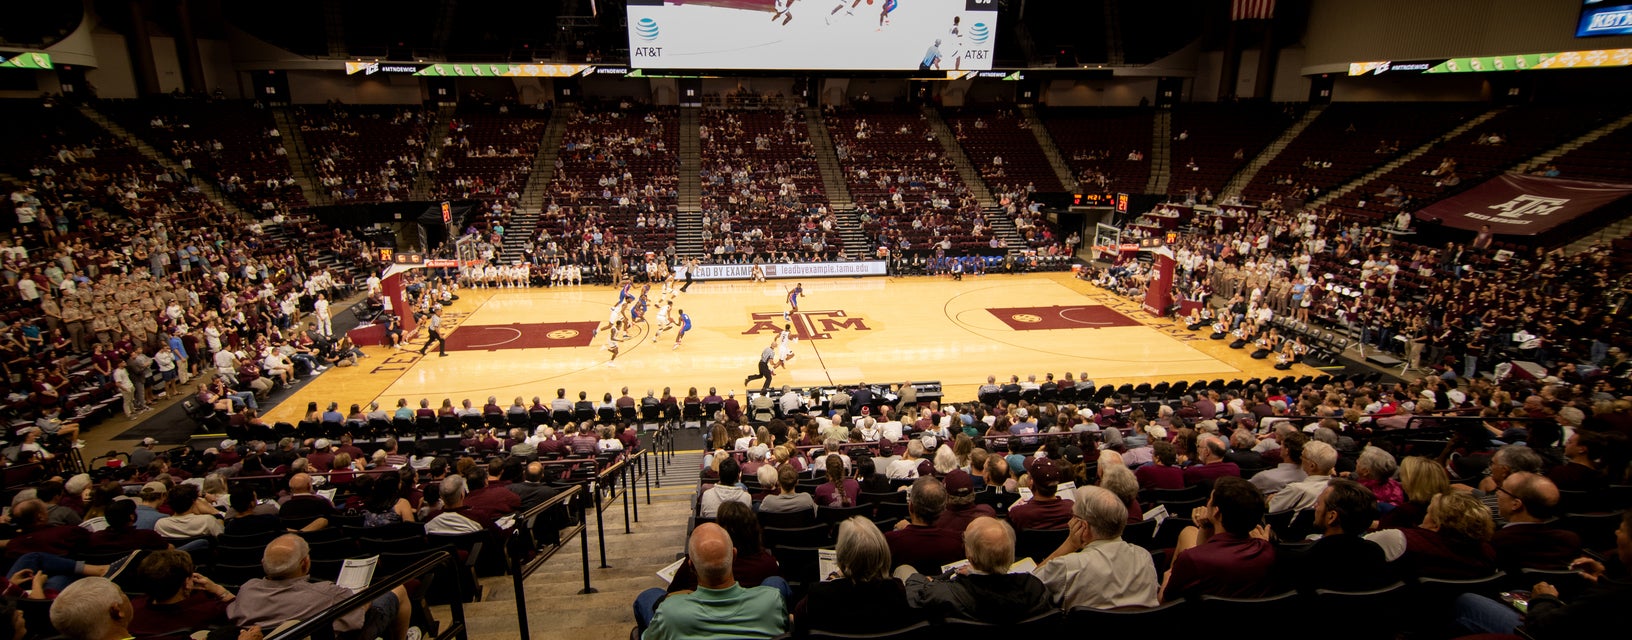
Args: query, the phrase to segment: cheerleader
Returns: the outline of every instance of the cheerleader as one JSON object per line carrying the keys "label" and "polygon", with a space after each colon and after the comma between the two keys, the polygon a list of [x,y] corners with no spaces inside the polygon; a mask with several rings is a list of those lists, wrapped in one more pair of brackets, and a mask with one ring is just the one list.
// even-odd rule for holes
{"label": "cheerleader", "polygon": [[765,276],[765,271],[762,264],[755,262],[751,269],[751,281],[755,283],[763,283],[766,281]]}
{"label": "cheerleader", "polygon": [[1213,340],[1221,340],[1229,335],[1231,328],[1231,315],[1221,312],[1216,315],[1216,321],[1212,324],[1213,332],[1209,337]]}
{"label": "cheerleader", "polygon": [[1281,351],[1277,354],[1274,369],[1283,371],[1291,369],[1292,365],[1296,359],[1296,343],[1290,341],[1283,343]]}
{"label": "cheerleader", "polygon": [[1248,329],[1249,322],[1242,322],[1238,327],[1237,325],[1231,333],[1235,338],[1228,346],[1232,349],[1243,349],[1254,337],[1254,332]]}
{"label": "cheerleader", "polygon": [[1194,331],[1206,325],[1209,318],[1210,314],[1204,305],[1193,308],[1186,320],[1186,325],[1188,330]]}
{"label": "cheerleader", "polygon": [[1275,352],[1278,347],[1281,340],[1277,329],[1271,328],[1268,332],[1262,335],[1255,343],[1257,349],[1249,356],[1255,359],[1265,359],[1270,355]]}

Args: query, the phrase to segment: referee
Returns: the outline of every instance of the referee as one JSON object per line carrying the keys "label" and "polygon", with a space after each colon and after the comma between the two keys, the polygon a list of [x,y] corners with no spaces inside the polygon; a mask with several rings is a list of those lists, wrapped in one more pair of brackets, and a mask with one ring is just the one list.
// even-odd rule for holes
{"label": "referee", "polygon": [[762,392],[770,390],[773,375],[771,369],[770,364],[775,356],[775,340],[773,339],[772,344],[767,346],[762,352],[758,363],[759,373],[745,378],[744,384],[745,388],[752,380],[763,379],[763,383]]}
{"label": "referee", "polygon": [[425,344],[419,352],[420,355],[425,355],[431,343],[434,342],[438,345],[440,357],[446,357],[445,346],[445,342],[439,331],[442,321],[440,314],[441,308],[440,304],[433,307],[432,314],[427,325],[428,337]]}

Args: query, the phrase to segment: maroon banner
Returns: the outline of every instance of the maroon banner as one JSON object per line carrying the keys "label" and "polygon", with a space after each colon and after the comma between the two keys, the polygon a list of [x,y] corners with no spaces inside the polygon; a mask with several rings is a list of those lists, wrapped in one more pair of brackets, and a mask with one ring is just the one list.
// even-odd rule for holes
{"label": "maroon banner", "polygon": [[1632,185],[1570,180],[1518,174],[1506,174],[1493,179],[1454,197],[1446,199],[1416,212],[1416,218],[1439,222],[1447,227],[1476,231],[1488,223],[1493,234],[1529,236],[1540,235],[1570,221],[1613,203],[1632,194]]}

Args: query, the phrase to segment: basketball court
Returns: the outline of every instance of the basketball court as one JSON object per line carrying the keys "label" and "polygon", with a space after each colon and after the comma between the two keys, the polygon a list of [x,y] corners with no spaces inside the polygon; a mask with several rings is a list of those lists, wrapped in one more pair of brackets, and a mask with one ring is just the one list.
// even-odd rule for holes
{"label": "basketball court", "polygon": [[1137,301],[1114,296],[1064,273],[971,276],[958,283],[944,278],[805,279],[799,313],[784,323],[786,293],[795,281],[696,283],[675,301],[692,319],[693,328],[675,350],[673,329],[653,341],[655,306],[620,345],[620,354],[610,366],[606,334],[591,335],[618,295],[614,287],[594,286],[521,289],[467,289],[443,312],[449,356],[418,355],[423,335],[413,338],[410,351],[368,345],[358,367],[332,368],[266,413],[267,421],[299,421],[308,402],[364,405],[375,400],[388,409],[404,397],[414,406],[424,397],[437,407],[444,398],[482,405],[490,395],[506,406],[516,397],[552,399],[556,388],[566,388],[571,399],[584,390],[592,400],[626,386],[635,397],[669,386],[681,398],[691,386],[743,393],[743,378],[756,372],[758,356],[787,323],[797,339],[787,369],[777,369],[773,384],[798,386],[940,380],[949,400],[972,400],[986,376],[1083,374],[1099,384],[1318,374],[1315,368],[1299,365],[1286,372],[1273,370],[1273,360],[1258,360],[1167,319],[1156,319],[1140,310]]}

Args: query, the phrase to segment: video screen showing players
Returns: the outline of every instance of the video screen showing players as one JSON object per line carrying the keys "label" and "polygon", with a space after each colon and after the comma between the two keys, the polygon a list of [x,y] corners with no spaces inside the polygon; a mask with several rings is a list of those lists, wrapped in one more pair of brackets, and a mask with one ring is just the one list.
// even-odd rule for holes
{"label": "video screen showing players", "polygon": [[632,67],[646,69],[843,70],[903,71],[990,70],[996,37],[997,1],[985,0],[629,0],[627,10]]}

